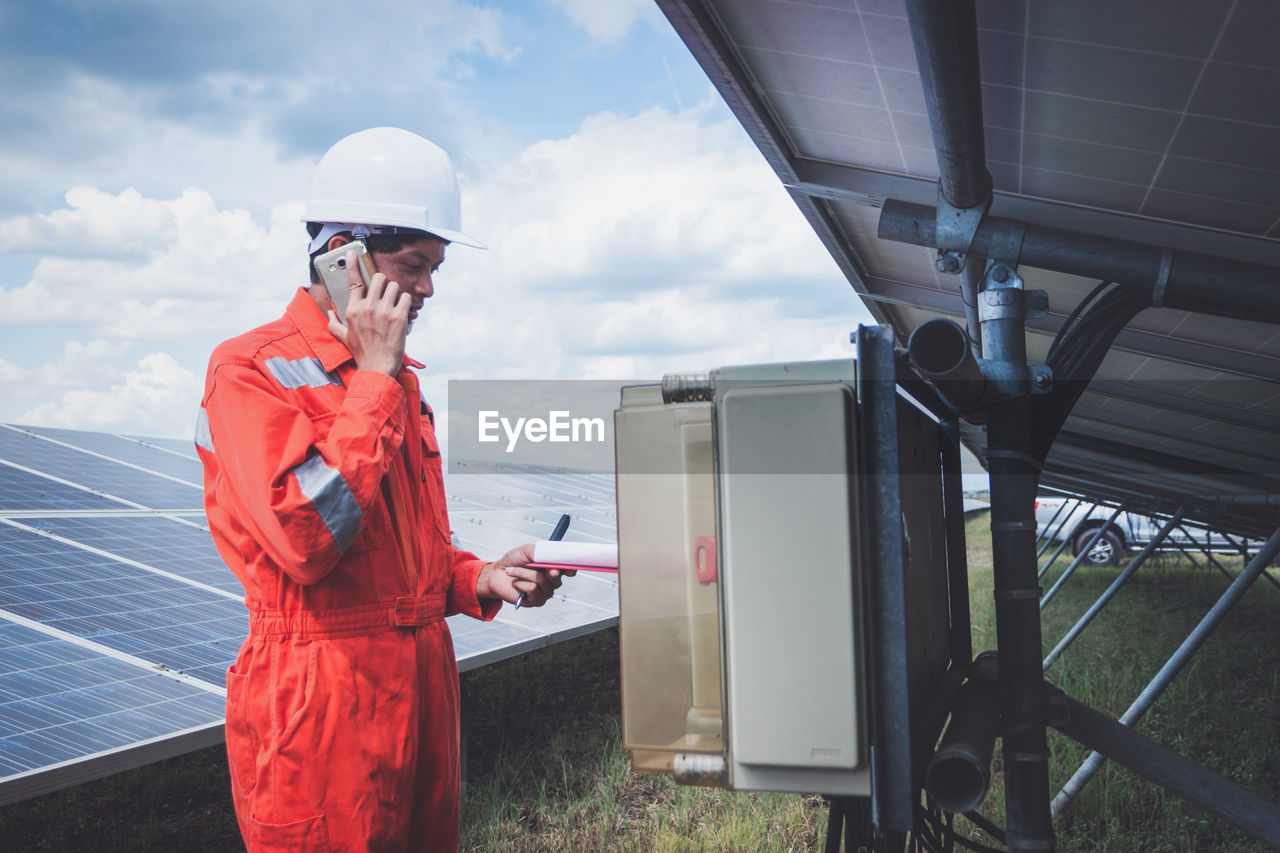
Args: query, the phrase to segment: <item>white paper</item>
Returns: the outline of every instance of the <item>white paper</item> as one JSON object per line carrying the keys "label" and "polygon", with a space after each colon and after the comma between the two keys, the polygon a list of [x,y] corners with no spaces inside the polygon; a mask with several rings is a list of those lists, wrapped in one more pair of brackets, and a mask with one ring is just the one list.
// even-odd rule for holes
{"label": "white paper", "polygon": [[556,564],[618,568],[618,549],[616,544],[603,544],[540,540],[535,542],[534,555],[534,562]]}

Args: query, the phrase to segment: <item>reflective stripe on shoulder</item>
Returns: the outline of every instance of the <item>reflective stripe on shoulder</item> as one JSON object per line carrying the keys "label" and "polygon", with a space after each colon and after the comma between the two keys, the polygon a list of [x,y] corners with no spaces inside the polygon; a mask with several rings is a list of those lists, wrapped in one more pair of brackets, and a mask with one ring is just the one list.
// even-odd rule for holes
{"label": "reflective stripe on shoulder", "polygon": [[195,431],[195,444],[211,453],[214,452],[209,426],[207,412],[204,407],[200,407],[197,416]]}
{"label": "reflective stripe on shoulder", "polygon": [[341,380],[335,375],[326,372],[317,358],[305,358],[290,360],[280,357],[265,360],[265,364],[275,379],[288,390],[305,386],[316,388],[328,385],[342,385]]}
{"label": "reflective stripe on shoulder", "polygon": [[338,545],[340,553],[345,552],[361,528],[362,513],[349,487],[337,469],[329,467],[319,455],[314,455],[293,468],[293,473],[303,493],[310,499],[319,515]]}

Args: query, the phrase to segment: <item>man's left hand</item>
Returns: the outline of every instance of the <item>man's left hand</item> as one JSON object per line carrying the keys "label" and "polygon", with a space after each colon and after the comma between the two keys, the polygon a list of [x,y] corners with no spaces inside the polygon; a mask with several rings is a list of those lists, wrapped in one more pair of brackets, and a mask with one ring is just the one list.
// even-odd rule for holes
{"label": "man's left hand", "polygon": [[534,545],[529,543],[511,550],[498,560],[485,566],[481,571],[477,580],[476,591],[478,598],[497,598],[514,604],[522,592],[526,597],[522,606],[539,607],[552,597],[555,589],[560,588],[563,576],[573,576],[574,572],[555,569],[540,570],[525,567],[534,560]]}

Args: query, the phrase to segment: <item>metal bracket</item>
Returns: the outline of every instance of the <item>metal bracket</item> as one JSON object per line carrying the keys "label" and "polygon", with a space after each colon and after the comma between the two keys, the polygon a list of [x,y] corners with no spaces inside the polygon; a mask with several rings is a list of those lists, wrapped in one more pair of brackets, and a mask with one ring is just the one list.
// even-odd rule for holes
{"label": "metal bracket", "polygon": [[[988,263],[979,297],[979,316],[982,323],[994,320],[1037,318],[1047,316],[1049,302],[1047,292],[1042,290],[1024,290],[1024,282],[1014,266],[1002,260],[990,259]],[[980,358],[981,372],[1008,396],[1016,396],[1023,393],[1038,395],[1049,393],[1053,386],[1052,369],[1043,364],[1035,365],[1016,364]]]}
{"label": "metal bracket", "polygon": [[935,235],[938,252],[935,264],[938,271],[947,274],[958,274],[962,269],[977,230],[989,210],[992,197],[989,192],[980,205],[969,208],[960,208],[953,205],[946,199],[939,181],[937,199]]}

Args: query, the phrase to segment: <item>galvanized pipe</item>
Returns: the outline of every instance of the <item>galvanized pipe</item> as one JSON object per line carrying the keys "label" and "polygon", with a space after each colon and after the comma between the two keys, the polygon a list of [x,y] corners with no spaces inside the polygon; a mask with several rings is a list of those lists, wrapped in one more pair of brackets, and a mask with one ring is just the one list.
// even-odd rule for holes
{"label": "galvanized pipe", "polygon": [[1053,540],[1052,534],[1054,530],[1054,525],[1057,520],[1070,501],[1070,499],[1064,498],[1062,502],[1046,524],[1043,536],[1038,535],[1037,542],[1042,541],[1046,543],[1038,554],[1042,553],[1048,542]]}
{"label": "galvanized pipe", "polygon": [[[1037,553],[1038,559],[1054,540],[1058,534],[1062,533],[1063,529],[1070,519],[1075,510],[1083,504],[1083,499],[1064,499],[1064,501],[1046,527],[1044,542]],[[1071,511],[1066,514],[1055,530],[1053,526],[1054,522],[1071,501],[1075,501]]]}
{"label": "galvanized pipe", "polygon": [[[1202,620],[1192,631],[1120,719],[1122,725],[1133,727],[1163,692],[1232,608],[1280,552],[1280,528],[1277,528],[1243,572],[1236,578]],[[1090,755],[1053,800],[1052,807],[1055,814],[1060,813],[1096,772],[1105,758],[1096,750]]]}
{"label": "galvanized pipe", "polygon": [[948,319],[936,318],[922,323],[914,329],[908,340],[907,351],[913,368],[923,377],[933,383],[952,406],[962,411],[980,400],[986,387],[986,381],[977,360],[971,350],[965,331],[956,323]]}
{"label": "galvanized pipe", "polygon": [[[1205,544],[1202,546],[1198,539],[1187,530],[1180,525],[1179,529],[1187,538],[1190,542],[1194,543],[1197,549],[1205,558],[1208,563],[1214,567],[1229,580],[1235,579],[1231,572],[1215,558],[1211,552],[1207,535]],[[1180,545],[1180,550],[1189,556],[1184,548]]]}
{"label": "galvanized pipe", "polygon": [[[988,425],[988,463],[990,472],[992,551],[997,640],[1000,662],[1002,750],[1006,799],[1006,842],[1011,851],[1051,850],[1055,841],[1049,809],[1048,747],[1040,652],[1042,645],[1036,564],[1034,501],[1038,470],[1031,461],[1029,397],[1021,396],[993,405]],[[993,345],[990,327],[984,337],[984,348]]]}
{"label": "galvanized pipe", "polygon": [[941,190],[946,200],[956,207],[971,208],[980,205],[991,193],[991,180],[985,166],[985,145],[977,35],[975,0],[907,0],[906,9],[938,161]]}
{"label": "galvanized pipe", "polygon": [[[1201,766],[1103,714],[1063,694],[1058,694],[1051,699],[1050,725],[1086,746],[1096,749],[1136,773],[1263,841],[1271,848],[1280,847],[1280,808],[1235,783]],[[1055,810],[1060,806],[1055,799]]]}
{"label": "galvanized pipe", "polygon": [[1104,524],[1096,530],[1086,545],[1082,548],[1077,556],[1051,588],[1044,596],[1040,602],[1039,607],[1042,612],[1061,587],[1087,557],[1092,548],[1112,525],[1121,512],[1126,508],[1127,502],[1122,501]]}
{"label": "galvanized pipe", "polygon": [[[1275,296],[1280,287],[1280,269],[1234,260],[987,216],[978,229],[970,249],[974,254],[1001,257],[1001,246],[1020,245],[1019,258],[1007,259],[1036,267],[1152,291],[1154,304],[1204,314],[1280,324],[1280,302]],[[879,222],[879,238],[936,248],[936,210],[928,206],[890,199],[884,202]]]}
{"label": "galvanized pipe", "polygon": [[[989,204],[993,185],[985,164],[985,144],[975,0],[907,0],[906,9],[933,138],[939,171],[939,189],[946,201],[955,207],[964,209],[983,208]],[[978,316],[977,294],[984,270],[984,258],[971,254],[960,272],[960,285],[970,343],[974,356],[980,355],[982,334]]]}
{"label": "galvanized pipe", "polygon": [[[1037,577],[1038,580],[1042,578],[1052,566],[1069,542],[1068,538],[1064,537],[1049,559],[1042,568],[1039,569]],[[1040,557],[1038,552],[1037,559]]]}
{"label": "galvanized pipe", "polygon": [[1043,661],[1042,667],[1045,671],[1084,630],[1093,619],[1156,550],[1174,528],[1179,525],[1185,511],[1181,506],[1155,536],[1068,632]]}
{"label": "galvanized pipe", "polygon": [[986,258],[971,253],[966,259],[965,264],[961,272],[961,291],[971,352],[975,358],[981,356],[982,348],[982,334],[977,302],[979,289],[985,273]]}
{"label": "galvanized pipe", "polygon": [[975,659],[967,682],[959,689],[951,713],[951,720],[936,751],[930,760],[925,775],[925,785],[931,795],[946,812],[967,812],[977,807],[985,798],[990,782],[990,764],[999,727],[998,658],[994,652],[986,652]]}
{"label": "galvanized pipe", "polygon": [[[1030,397],[1023,393],[989,407],[987,459],[990,473],[992,554],[997,640],[1000,662],[1000,702],[1006,801],[1006,841],[1011,852],[1052,849],[1054,836],[1049,808],[1048,751],[1042,671],[1040,667],[1041,632],[1034,507],[1039,468],[1032,454]],[[1022,293],[1008,277],[1003,283],[995,279],[986,293],[999,297],[1015,310],[995,312],[983,321],[983,353],[986,363],[1007,371],[1026,369],[1025,317],[1020,309]]]}

